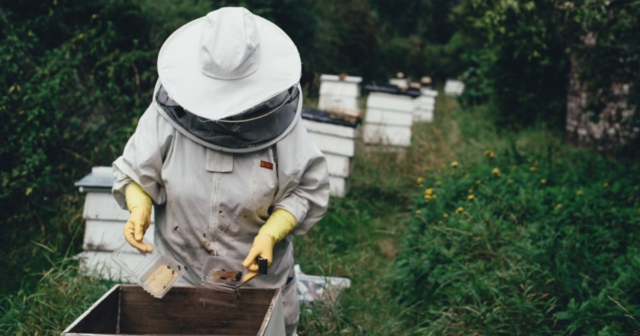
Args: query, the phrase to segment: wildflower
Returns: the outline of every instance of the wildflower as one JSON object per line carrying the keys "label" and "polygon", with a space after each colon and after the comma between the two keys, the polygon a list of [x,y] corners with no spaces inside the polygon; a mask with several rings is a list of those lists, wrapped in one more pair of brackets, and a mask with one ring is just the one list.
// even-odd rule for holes
{"label": "wildflower", "polygon": [[424,180],[424,178],[422,177],[418,177],[416,180],[417,184],[422,184]]}
{"label": "wildflower", "polygon": [[446,219],[449,217],[447,213],[443,214],[443,217]]}
{"label": "wildflower", "polygon": [[515,182],[511,179],[510,179],[506,182],[509,184],[513,184]]}
{"label": "wildflower", "polygon": [[436,184],[436,186],[440,187],[441,186],[441,182],[439,181],[437,181]]}
{"label": "wildflower", "polygon": [[603,187],[605,188],[609,187],[609,183],[608,182],[604,182],[606,183],[603,183]]}
{"label": "wildflower", "polygon": [[540,183],[542,184],[546,184],[546,179],[540,179]]}
{"label": "wildflower", "polygon": [[475,181],[476,185],[480,185],[482,183],[481,180],[477,180]]}
{"label": "wildflower", "polygon": [[458,207],[455,211],[456,214],[459,214],[463,212],[464,210],[462,207]]}
{"label": "wildflower", "polygon": [[469,195],[468,198],[469,201],[474,201],[475,200],[475,196],[473,195]]}
{"label": "wildflower", "polygon": [[577,196],[582,196],[583,195],[583,191],[582,190],[578,190],[576,193]]}
{"label": "wildflower", "polygon": [[454,168],[458,167],[459,163],[456,161],[452,161],[454,162],[451,162],[450,166]]}
{"label": "wildflower", "polygon": [[493,175],[500,176],[500,172],[499,168],[495,167],[494,169],[493,167],[492,173]]}
{"label": "wildflower", "polygon": [[562,208],[562,204],[557,204],[556,207],[557,209],[561,209]]}
{"label": "wildflower", "polygon": [[473,188],[470,188],[468,191],[469,194],[472,194],[473,192]]}
{"label": "wildflower", "polygon": [[495,153],[491,150],[485,150],[484,153],[484,155],[490,158],[490,159],[494,159],[495,157]]}
{"label": "wildflower", "polygon": [[428,204],[431,201],[436,199],[437,197],[436,195],[430,194],[426,194],[424,197],[425,200]]}
{"label": "wildflower", "polygon": [[433,188],[429,188],[425,190],[424,193],[426,195],[432,195],[433,193]]}
{"label": "wildflower", "polygon": [[415,214],[421,214],[421,210],[417,210],[416,209]]}
{"label": "wildflower", "polygon": [[530,173],[531,172],[535,172],[537,169],[537,167],[533,166],[529,168]]}

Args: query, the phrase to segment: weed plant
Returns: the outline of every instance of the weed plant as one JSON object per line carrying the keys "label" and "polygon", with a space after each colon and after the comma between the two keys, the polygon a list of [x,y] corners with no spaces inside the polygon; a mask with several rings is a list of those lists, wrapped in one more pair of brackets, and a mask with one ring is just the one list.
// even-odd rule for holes
{"label": "weed plant", "polygon": [[497,152],[490,148],[475,151],[485,155],[485,159],[471,164],[462,160],[428,169],[415,181],[418,191],[414,199],[414,215],[403,238],[403,248],[396,261],[394,294],[404,306],[412,312],[409,324],[416,325],[415,334],[486,335],[629,335],[640,326],[633,316],[640,313],[640,206],[640,166],[616,162],[592,153],[561,147],[549,147],[545,152],[527,151],[515,147]]}

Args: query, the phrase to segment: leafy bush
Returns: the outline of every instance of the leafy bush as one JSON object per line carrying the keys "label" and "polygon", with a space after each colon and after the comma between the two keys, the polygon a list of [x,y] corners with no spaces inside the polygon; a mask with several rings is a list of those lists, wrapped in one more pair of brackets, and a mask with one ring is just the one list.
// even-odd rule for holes
{"label": "leafy bush", "polygon": [[631,316],[640,314],[640,223],[638,219],[640,200],[639,165],[628,166],[582,152],[550,150],[547,156],[526,155],[510,150],[503,153],[485,152],[487,159],[469,167],[462,162],[426,172],[426,177],[418,179],[420,191],[415,200],[415,215],[404,237],[404,246],[396,262],[396,296],[403,305],[410,307],[415,323],[420,325],[425,334],[540,335],[628,335],[631,330],[640,328],[640,324]]}
{"label": "leafy bush", "polygon": [[[564,125],[570,61],[573,56],[580,64],[580,81],[589,84],[589,94],[594,102],[592,111],[596,116],[605,104],[613,99],[612,82],[631,84],[640,77],[640,59],[637,52],[640,8],[636,1],[616,1],[578,0],[558,2],[543,0],[522,1],[500,0],[464,0],[454,11],[454,19],[468,42],[461,58],[468,68],[463,75],[468,89],[462,99],[469,103],[483,103],[488,101],[498,108],[503,124],[524,125],[539,122],[558,128]],[[633,85],[629,97],[630,105],[637,111],[637,102],[640,97],[639,85]],[[596,41],[594,45],[585,45],[587,38]]]}

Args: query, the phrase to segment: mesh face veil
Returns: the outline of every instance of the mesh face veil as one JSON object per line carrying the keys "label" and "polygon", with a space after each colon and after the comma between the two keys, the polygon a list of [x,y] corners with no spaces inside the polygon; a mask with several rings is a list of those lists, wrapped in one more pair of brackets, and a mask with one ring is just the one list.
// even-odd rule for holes
{"label": "mesh face veil", "polygon": [[169,97],[165,89],[160,85],[155,98],[157,102],[164,111],[172,120],[186,131],[201,140],[216,146],[231,149],[236,149],[257,147],[274,139],[282,134],[294,120],[300,99],[300,93],[296,85],[266,101],[237,115],[216,121],[199,117],[187,111]]}

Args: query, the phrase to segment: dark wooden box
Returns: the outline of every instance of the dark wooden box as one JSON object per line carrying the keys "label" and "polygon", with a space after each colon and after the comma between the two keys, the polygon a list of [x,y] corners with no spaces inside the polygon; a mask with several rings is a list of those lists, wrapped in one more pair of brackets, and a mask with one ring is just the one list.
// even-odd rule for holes
{"label": "dark wooden box", "polygon": [[241,288],[237,307],[227,307],[216,305],[199,306],[193,298],[195,287],[174,287],[161,299],[154,298],[137,285],[116,285],[111,289],[63,332],[62,336],[115,335],[190,335],[227,336],[231,335],[242,336],[284,336],[284,324],[281,295],[278,289]]}

